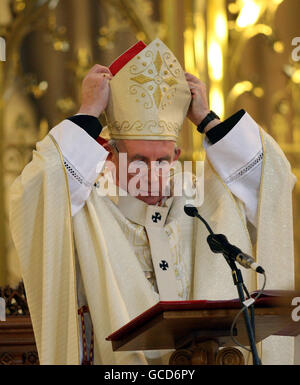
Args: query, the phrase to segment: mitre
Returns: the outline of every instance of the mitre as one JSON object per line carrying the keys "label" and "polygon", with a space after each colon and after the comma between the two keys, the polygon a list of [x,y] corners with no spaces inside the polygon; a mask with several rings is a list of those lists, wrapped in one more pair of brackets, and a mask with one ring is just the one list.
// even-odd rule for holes
{"label": "mitre", "polygon": [[110,85],[110,98],[105,112],[110,139],[169,140],[176,141],[185,118],[191,101],[191,93],[182,68],[179,62],[167,46],[160,39],[156,39],[146,46],[143,42],[139,42],[124,53],[109,67],[113,75]]}

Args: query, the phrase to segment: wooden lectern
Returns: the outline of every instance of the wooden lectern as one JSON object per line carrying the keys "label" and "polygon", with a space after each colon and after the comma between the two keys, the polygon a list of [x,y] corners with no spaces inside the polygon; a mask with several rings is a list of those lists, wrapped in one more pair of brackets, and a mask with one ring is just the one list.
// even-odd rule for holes
{"label": "wooden lectern", "polygon": [[[184,301],[160,302],[155,305],[109,336],[105,339],[112,342],[113,351],[129,351],[175,349],[169,360],[169,365],[204,365],[208,364],[227,365],[244,365],[244,356],[238,349],[233,347],[234,343],[230,336],[230,329],[234,318],[241,307],[239,300],[235,300],[207,301],[203,300],[195,301]],[[293,307],[291,306],[292,298],[299,296],[295,293],[280,291],[265,291],[255,304],[255,328],[256,342],[261,341],[271,335],[297,336],[300,332],[300,322],[293,321],[291,317]],[[234,330],[234,335],[237,340],[244,345],[249,346],[249,342],[243,317],[241,314]],[[255,292],[251,295],[255,297]]]}

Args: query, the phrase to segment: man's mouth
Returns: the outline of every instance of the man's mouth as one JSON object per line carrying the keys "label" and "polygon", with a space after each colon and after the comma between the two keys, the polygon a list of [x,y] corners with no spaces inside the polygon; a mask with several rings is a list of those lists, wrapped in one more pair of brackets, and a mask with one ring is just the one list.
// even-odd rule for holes
{"label": "man's mouth", "polygon": [[158,196],[160,194],[160,190],[154,191],[151,190],[150,193],[147,189],[147,191],[138,190],[140,191],[138,191],[139,195],[147,196],[151,197],[152,196]]}

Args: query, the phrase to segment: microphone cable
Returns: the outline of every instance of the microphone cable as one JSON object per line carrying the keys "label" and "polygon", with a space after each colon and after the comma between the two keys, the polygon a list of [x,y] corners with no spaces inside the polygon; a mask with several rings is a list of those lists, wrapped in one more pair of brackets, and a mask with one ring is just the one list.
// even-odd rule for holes
{"label": "microphone cable", "polygon": [[[247,348],[246,346],[242,344],[235,338],[233,334],[234,328],[238,320],[238,319],[243,312],[246,306],[247,310],[250,307],[244,304],[240,310],[236,315],[232,323],[230,331],[230,336],[233,342],[237,345],[249,352],[252,353],[251,349]],[[263,285],[262,287],[257,294],[250,306],[253,307],[258,298],[262,295],[263,292],[266,285],[266,276],[265,272],[263,273],[264,279]],[[252,308],[251,313],[252,322],[251,322],[254,335],[255,335],[255,332],[253,328],[254,312],[254,308]],[[247,289],[246,288],[246,292],[247,298],[248,296],[250,300],[250,297]],[[246,287],[247,286],[244,286],[244,291]]]}

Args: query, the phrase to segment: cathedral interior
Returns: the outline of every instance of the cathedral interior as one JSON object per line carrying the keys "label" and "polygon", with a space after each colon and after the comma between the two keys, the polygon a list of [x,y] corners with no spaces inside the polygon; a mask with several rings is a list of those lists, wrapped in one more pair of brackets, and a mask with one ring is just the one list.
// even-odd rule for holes
{"label": "cathedral interior", "polygon": [[[16,286],[21,279],[18,260],[9,231],[8,218],[8,197],[10,185],[31,159],[35,144],[45,136],[50,129],[64,119],[77,113],[80,105],[80,89],[82,80],[89,69],[96,63],[107,66],[124,51],[139,40],[148,43],[158,37],[167,44],[187,71],[196,75],[207,84],[210,107],[223,119],[243,108],[277,141],[290,162],[295,176],[300,177],[300,58],[297,48],[300,42],[299,20],[300,4],[297,0],[65,0],[0,0],[0,35],[5,41],[5,59],[0,62],[0,286]],[[180,138],[183,160],[197,160],[203,158],[202,138],[191,124],[186,122]],[[294,190],[294,224],[296,285],[300,288],[300,198],[300,184],[298,181]]]}

